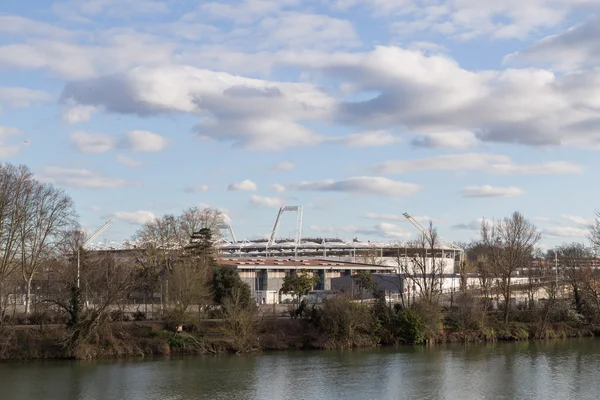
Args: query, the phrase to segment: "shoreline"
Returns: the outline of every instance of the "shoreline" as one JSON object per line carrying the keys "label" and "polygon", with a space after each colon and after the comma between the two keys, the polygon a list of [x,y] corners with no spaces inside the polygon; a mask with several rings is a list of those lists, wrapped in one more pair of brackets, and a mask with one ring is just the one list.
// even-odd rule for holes
{"label": "shoreline", "polygon": [[97,342],[80,345],[75,351],[70,351],[64,344],[69,331],[65,325],[39,326],[5,326],[0,328],[0,362],[26,362],[42,360],[83,360],[132,358],[178,355],[207,355],[232,354],[306,350],[324,350],[410,346],[432,346],[448,344],[472,344],[502,342],[550,340],[600,336],[600,327],[596,326],[573,327],[565,323],[559,323],[550,325],[543,336],[534,336],[535,323],[511,323],[505,328],[484,328],[477,330],[454,330],[446,329],[426,338],[423,344],[372,342],[361,341],[340,343],[336,345],[324,345],[321,337],[311,336],[303,321],[286,319],[262,328],[253,347],[246,351],[236,351],[232,342],[222,335],[215,334],[215,320],[203,324],[201,320],[197,331],[176,333],[164,329],[164,324],[158,321],[128,322],[112,322]]}

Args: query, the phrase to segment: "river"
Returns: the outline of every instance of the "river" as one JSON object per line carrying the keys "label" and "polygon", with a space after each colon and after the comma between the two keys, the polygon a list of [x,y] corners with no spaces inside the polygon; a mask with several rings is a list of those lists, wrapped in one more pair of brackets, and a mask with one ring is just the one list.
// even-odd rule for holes
{"label": "river", "polygon": [[344,399],[600,399],[600,339],[580,339],[423,347],[381,348],[364,350],[283,352],[242,355],[169,357],[142,360],[56,361],[0,364],[0,400],[125,399],[129,400],[232,399]]}

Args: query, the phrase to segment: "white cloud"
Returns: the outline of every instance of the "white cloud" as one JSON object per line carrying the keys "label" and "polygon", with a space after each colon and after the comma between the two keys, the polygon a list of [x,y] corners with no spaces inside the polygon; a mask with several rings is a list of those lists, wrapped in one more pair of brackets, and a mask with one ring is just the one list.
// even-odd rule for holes
{"label": "white cloud", "polygon": [[589,218],[589,219],[579,216],[569,215],[561,215],[561,219],[562,218],[570,222],[580,225],[588,226],[592,224],[593,224],[594,220],[593,218]]}
{"label": "white cloud", "polygon": [[82,22],[88,22],[87,17],[93,16],[104,15],[111,18],[123,19],[133,15],[156,14],[165,14],[170,12],[167,3],[157,0],[129,0],[125,2],[118,0],[69,0],[54,3],[53,10],[57,15],[70,20]]}
{"label": "white cloud", "polygon": [[375,173],[394,174],[399,174],[417,171],[428,171],[432,170],[451,171],[484,171],[499,174],[530,174],[534,175],[547,174],[576,174],[582,172],[582,167],[574,163],[562,161],[528,165],[522,165],[514,164],[509,156],[485,153],[466,153],[464,154],[454,154],[431,157],[413,160],[398,160],[388,161],[375,165],[373,169]]}
{"label": "white cloud", "polygon": [[463,189],[462,193],[464,197],[480,197],[501,198],[514,197],[523,195],[525,193],[522,189],[515,187],[495,187],[488,185],[481,186],[471,186]]}
{"label": "white cloud", "polygon": [[381,238],[396,239],[407,239],[411,237],[411,233],[394,224],[383,222],[370,227],[360,227],[352,225],[342,226],[321,226],[313,225],[309,227],[311,231],[331,234],[341,232],[354,235],[360,235],[373,236]]}
{"label": "white cloud", "polygon": [[366,213],[364,217],[368,219],[384,220],[395,221],[399,221],[406,220],[404,219],[406,218],[401,215],[393,214],[384,214],[370,213]]}
{"label": "white cloud", "polygon": [[49,166],[51,167],[43,167],[38,175],[40,180],[57,184],[79,188],[90,188],[94,189],[99,188],[115,188],[129,186],[132,184],[123,179],[106,177],[99,173],[84,169],[73,169]]}
{"label": "white cloud", "polygon": [[[387,129],[400,126],[406,131],[425,136],[425,144],[431,140],[426,137],[437,132],[472,132],[479,141],[523,144],[533,146],[567,146],[600,148],[600,122],[593,111],[600,106],[600,70],[586,70],[571,74],[556,75],[550,71],[535,68],[471,71],[460,67],[456,61],[443,54],[430,55],[393,46],[378,46],[372,51],[364,53],[336,53],[327,55],[322,53],[288,54],[283,57],[284,62],[331,77],[346,87],[345,97],[337,109],[336,117],[340,122],[370,129]],[[355,97],[370,94],[359,101]],[[469,138],[463,133],[463,140]],[[453,139],[450,144],[456,147]]]}
{"label": "white cloud", "polygon": [[373,235],[386,238],[401,239],[406,239],[410,238],[412,234],[404,229],[394,224],[382,222],[370,228],[361,228],[356,230],[355,233],[359,234],[368,235]]}
{"label": "white cloud", "polygon": [[331,4],[344,9],[361,4],[370,6],[374,15],[381,18],[385,17],[389,19],[392,32],[403,35],[424,32],[428,34],[439,34],[463,40],[484,36],[501,39],[523,39],[533,32],[557,26],[567,18],[571,13],[597,7],[598,3],[594,0],[538,0],[525,2],[516,0],[505,0],[501,2],[470,0],[449,0],[441,2],[410,0],[337,0]]}
{"label": "white cloud", "polygon": [[251,204],[256,205],[258,205],[270,207],[280,207],[284,205],[285,205],[285,200],[281,198],[273,197],[265,197],[254,194],[250,196],[250,200]]}
{"label": "white cloud", "polygon": [[441,132],[425,133],[420,137],[414,140],[413,144],[418,147],[448,149],[464,149],[477,147],[480,143],[475,134],[469,131],[452,131],[450,132]]}
{"label": "white cloud", "polygon": [[144,165],[144,163],[121,154],[116,155],[116,160],[120,163],[124,165],[129,167],[134,168],[140,167]]}
{"label": "white cloud", "polygon": [[297,121],[321,120],[330,116],[335,104],[334,100],[315,85],[304,83],[273,82],[237,76],[189,67],[171,66],[158,68],[138,67],[124,74],[111,75],[67,84],[61,96],[62,102],[76,102],[81,105],[99,107],[111,112],[145,115],[154,115],[168,113],[188,113],[202,117],[196,128],[199,136],[222,141],[231,141],[234,145],[256,150],[279,150],[283,148],[320,144],[323,139]]}
{"label": "white cloud", "polygon": [[287,161],[281,161],[275,165],[270,169],[273,171],[286,171],[295,169],[295,164],[291,162]]}
{"label": "white cloud", "polygon": [[567,70],[573,70],[585,67],[596,67],[600,62],[600,42],[597,40],[600,35],[600,18],[596,17],[588,20],[584,23],[574,26],[563,32],[546,37],[521,52],[514,53],[505,57],[505,62],[512,64],[520,63],[539,65],[550,64],[554,69]]}
{"label": "white cloud", "polygon": [[209,186],[205,184],[204,185],[194,186],[188,187],[183,190],[187,193],[190,193],[205,192],[209,190]]}
{"label": "white cloud", "polygon": [[460,223],[452,226],[450,227],[454,229],[469,230],[473,230],[478,231],[481,229],[482,223],[486,222],[485,223],[490,225],[494,223],[494,221],[487,219],[482,218],[478,218],[476,219],[466,223]]}
{"label": "white cloud", "polygon": [[19,16],[6,14],[4,15],[0,15],[0,33],[8,35],[24,36],[22,35],[49,37],[68,38],[76,35],[74,33],[65,29],[59,28],[49,24]]}
{"label": "white cloud", "polygon": [[6,104],[13,107],[27,107],[34,103],[38,103],[50,101],[52,98],[51,94],[41,91],[19,87],[0,87],[0,104]]}
{"label": "white cloud", "polygon": [[78,131],[70,135],[70,140],[78,150],[84,153],[104,153],[114,149],[116,145],[116,140],[112,137],[108,135]]}
{"label": "white cloud", "polygon": [[7,146],[0,143],[0,158],[4,159],[5,158],[9,158],[19,153],[21,149],[17,146]]}
{"label": "white cloud", "polygon": [[228,185],[227,190],[232,191],[256,191],[258,188],[256,184],[252,181],[248,179],[246,179],[240,182],[234,182]]}
{"label": "white cloud", "polygon": [[156,219],[156,216],[152,212],[143,210],[138,211],[130,212],[121,211],[113,213],[115,218],[132,224],[138,225],[142,225],[148,222],[150,222]]}
{"label": "white cloud", "polygon": [[63,110],[61,114],[62,120],[70,124],[74,124],[89,121],[93,113],[97,111],[97,108],[93,106],[87,106],[75,105],[77,106],[68,107]]}
{"label": "white cloud", "polygon": [[0,141],[12,136],[20,135],[21,133],[19,129],[12,127],[10,127],[0,126]]}
{"label": "white cloud", "polygon": [[548,227],[543,230],[543,234],[550,236],[559,237],[578,237],[583,238],[588,237],[589,231],[586,229],[571,227],[557,226],[552,227]]}
{"label": "white cloud", "polygon": [[134,152],[159,152],[165,149],[167,145],[167,140],[159,135],[148,131],[140,130],[133,130],[125,134],[125,144],[127,148]]}
{"label": "white cloud", "polygon": [[284,192],[286,189],[286,187],[280,184],[274,184],[270,186],[272,189],[278,192]]}
{"label": "white cloud", "polygon": [[329,180],[310,182],[303,182],[287,185],[288,189],[302,190],[342,192],[365,195],[373,195],[397,197],[414,195],[421,189],[421,185],[396,181],[381,177],[353,177],[341,181]]}
{"label": "white cloud", "polygon": [[356,134],[352,134],[342,137],[333,139],[333,141],[345,143],[348,147],[372,147],[385,146],[400,142],[400,138],[386,131],[367,131],[367,132]]}
{"label": "white cloud", "polygon": [[4,144],[5,139],[14,136],[22,134],[19,129],[12,127],[6,127],[0,125],[0,158],[9,158],[19,153],[20,151],[20,147],[15,145],[8,145]]}

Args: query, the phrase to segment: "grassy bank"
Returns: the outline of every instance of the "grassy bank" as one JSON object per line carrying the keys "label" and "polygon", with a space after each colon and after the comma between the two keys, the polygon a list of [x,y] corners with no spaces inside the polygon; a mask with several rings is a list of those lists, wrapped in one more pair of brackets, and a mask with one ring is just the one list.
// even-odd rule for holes
{"label": "grassy bank", "polygon": [[266,350],[328,349],[404,345],[418,345],[442,343],[470,343],[511,340],[553,339],[600,335],[600,326],[562,313],[547,314],[543,310],[515,313],[507,325],[498,314],[490,313],[464,313],[465,309],[442,312],[438,306],[423,304],[408,308],[391,308],[383,304],[366,305],[339,298],[327,302],[321,307],[305,307],[301,313],[293,313],[294,318],[247,314],[241,314],[225,319],[189,319],[182,332],[176,333],[176,325],[171,321],[149,321],[107,322],[99,325],[84,341],[73,342],[74,331],[65,324],[43,325],[0,325],[0,360],[69,359],[82,359],[179,354],[199,354],[238,353]]}

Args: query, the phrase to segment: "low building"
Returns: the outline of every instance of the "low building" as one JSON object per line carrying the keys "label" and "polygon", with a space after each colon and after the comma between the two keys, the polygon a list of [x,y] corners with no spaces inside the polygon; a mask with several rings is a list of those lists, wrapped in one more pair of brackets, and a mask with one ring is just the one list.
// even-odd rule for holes
{"label": "low building", "polygon": [[358,271],[368,271],[372,273],[393,273],[395,268],[388,266],[382,266],[349,262],[333,261],[325,259],[264,258],[220,258],[216,261],[219,265],[236,268],[242,280],[248,284],[257,300],[261,304],[276,304],[291,301],[291,296],[280,294],[284,278],[289,275],[298,273],[300,271],[307,271],[311,272],[319,277],[319,283],[315,286],[314,291],[332,291],[331,283],[333,279],[345,276],[349,276]]}

